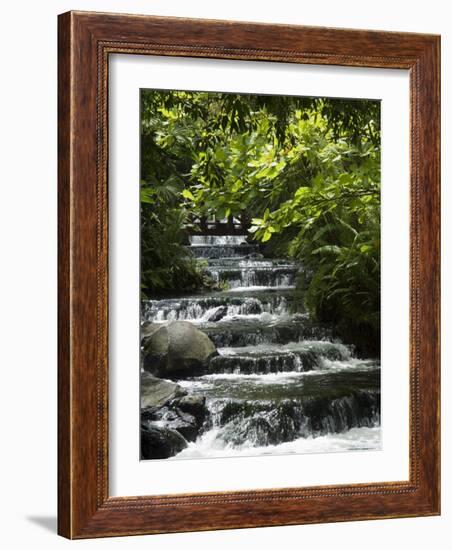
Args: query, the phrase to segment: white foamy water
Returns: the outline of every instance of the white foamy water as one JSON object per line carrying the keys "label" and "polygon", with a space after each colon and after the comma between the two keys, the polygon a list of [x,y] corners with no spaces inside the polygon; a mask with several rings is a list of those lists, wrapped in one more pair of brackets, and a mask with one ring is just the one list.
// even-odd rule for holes
{"label": "white foamy water", "polygon": [[372,360],[364,360],[355,358],[351,358],[345,361],[335,360],[337,361],[330,360],[326,358],[322,358],[323,366],[324,370],[369,370],[374,369],[379,367],[379,362]]}
{"label": "white foamy water", "polygon": [[285,354],[300,352],[309,350],[320,353],[330,350],[337,350],[345,360],[331,360],[324,358],[323,359],[325,369],[351,369],[367,365],[375,366],[375,362],[370,360],[361,360],[352,357],[350,350],[347,346],[341,343],[322,340],[304,340],[300,342],[291,342],[287,344],[258,344],[254,346],[238,347],[231,348],[227,347],[223,348],[218,348],[218,354],[226,356],[238,356],[245,353],[253,355],[259,355],[276,353],[281,354]]}
{"label": "white foamy water", "polygon": [[381,450],[381,429],[378,425],[374,427],[367,427],[353,428],[343,433],[330,434],[322,436],[302,438],[280,444],[261,447],[251,447],[247,444],[237,447],[225,444],[221,437],[221,429],[213,429],[206,433],[194,443],[189,443],[188,447],[172,459],[197,458],[210,458],[273,455],[278,454],[295,454],[356,451],[363,450]]}
{"label": "white foamy water", "polygon": [[248,380],[257,382],[261,384],[282,384],[315,374],[321,374],[326,371],[314,371],[300,372],[294,371],[292,372],[285,372],[258,374],[221,373],[210,374],[198,377],[196,379],[186,380],[181,380],[177,383],[185,389],[207,388],[212,387],[216,381],[244,381]]}
{"label": "white foamy water", "polygon": [[213,387],[214,383],[220,381],[254,381],[260,384],[283,384],[304,379],[302,378],[321,376],[330,372],[336,372],[354,370],[371,370],[380,368],[375,362],[365,361],[361,361],[353,359],[349,361],[331,361],[324,359],[323,361],[326,365],[320,368],[301,372],[296,371],[268,373],[257,373],[243,374],[235,372],[233,373],[217,373],[209,374],[188,380],[179,380],[178,384],[186,389],[208,388]]}
{"label": "white foamy water", "polygon": [[234,287],[229,290],[229,293],[241,292],[258,291],[275,291],[294,290],[296,286],[292,285],[288,285],[286,286],[282,285],[280,286],[240,286]]}
{"label": "white foamy water", "polygon": [[[235,313],[233,308],[229,308],[232,309],[232,314],[229,314],[221,318],[217,323],[229,323],[237,321],[250,321],[255,320],[264,323],[272,323],[283,320],[290,320],[294,316],[287,313],[284,313],[280,315],[273,314],[266,312],[255,314],[247,314]],[[196,324],[208,322],[209,317],[212,313],[212,310],[208,310],[200,319],[196,319],[193,323]]]}
{"label": "white foamy water", "polygon": [[232,235],[220,236],[198,235],[193,235],[189,237],[191,246],[204,246],[209,245],[213,246],[232,245],[238,245],[245,244],[247,236],[245,235]]}
{"label": "white foamy water", "polygon": [[[339,349],[348,357],[350,356],[350,352],[347,346],[341,343],[336,343],[328,341],[318,340],[304,340],[300,342],[290,342],[286,344],[259,344],[254,346],[236,347],[232,348],[228,347],[222,348],[218,348],[219,355],[239,355],[247,351],[251,353],[269,353],[277,351],[280,352],[294,352],[307,349],[311,349],[316,350],[323,347],[326,348],[330,347]],[[357,362],[364,362],[361,360],[354,360]],[[352,358],[350,362],[354,361]]]}

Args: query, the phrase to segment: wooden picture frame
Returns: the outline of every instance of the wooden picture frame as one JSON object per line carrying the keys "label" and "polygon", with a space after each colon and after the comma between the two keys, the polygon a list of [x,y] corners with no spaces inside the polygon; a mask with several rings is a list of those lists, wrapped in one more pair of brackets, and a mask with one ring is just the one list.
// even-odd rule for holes
{"label": "wooden picture frame", "polygon": [[[440,514],[440,357],[439,353],[440,201],[440,136],[439,109],[440,37],[431,35],[279,25],[81,12],[69,12],[59,16],[58,173],[59,242],[58,391],[58,531],[63,537],[79,538],[252,527],[432,515]],[[226,492],[130,497],[110,497],[108,487],[108,104],[108,59],[114,53],[251,60],[360,67],[408,69],[410,76],[410,373],[410,432],[409,481]]]}

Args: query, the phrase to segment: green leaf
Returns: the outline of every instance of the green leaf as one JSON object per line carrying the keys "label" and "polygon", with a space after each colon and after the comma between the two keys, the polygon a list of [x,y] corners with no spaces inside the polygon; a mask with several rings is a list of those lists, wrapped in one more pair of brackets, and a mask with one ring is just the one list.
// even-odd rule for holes
{"label": "green leaf", "polygon": [[236,180],[232,186],[231,189],[232,193],[235,193],[240,190],[243,186],[243,184],[241,180]]}
{"label": "green leaf", "polygon": [[261,242],[266,242],[271,239],[272,233],[270,231],[266,230],[261,240],[263,241]]}
{"label": "green leaf", "polygon": [[311,253],[314,254],[333,254],[337,255],[341,253],[342,249],[338,246],[334,245],[325,245],[316,249]]}
{"label": "green leaf", "polygon": [[295,193],[295,198],[300,198],[304,197],[310,193],[310,188],[308,187],[299,187]]}
{"label": "green leaf", "polygon": [[187,199],[194,201],[195,201],[195,197],[194,196],[191,192],[190,190],[186,189],[185,188],[182,192],[182,196]]}

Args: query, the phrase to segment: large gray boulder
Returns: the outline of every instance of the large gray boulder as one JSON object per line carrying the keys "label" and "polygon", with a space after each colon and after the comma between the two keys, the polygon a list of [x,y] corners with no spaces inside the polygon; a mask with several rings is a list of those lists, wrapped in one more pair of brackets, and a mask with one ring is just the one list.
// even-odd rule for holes
{"label": "large gray boulder", "polygon": [[203,374],[206,370],[209,359],[217,354],[216,348],[208,336],[196,328],[192,323],[185,321],[174,321],[167,324],[148,327],[147,331],[148,336],[144,338],[143,350],[143,365],[145,370],[157,376],[173,379],[182,378]]}
{"label": "large gray boulder", "polygon": [[162,323],[155,323],[147,321],[141,325],[141,337],[142,341],[143,341],[148,338],[155,332],[160,328],[162,327]]}
{"label": "large gray boulder", "polygon": [[187,391],[177,384],[167,380],[163,380],[155,377],[145,371],[141,376],[141,389],[140,393],[141,397],[141,408],[143,409],[151,407],[157,409],[176,398],[182,397],[187,395]]}

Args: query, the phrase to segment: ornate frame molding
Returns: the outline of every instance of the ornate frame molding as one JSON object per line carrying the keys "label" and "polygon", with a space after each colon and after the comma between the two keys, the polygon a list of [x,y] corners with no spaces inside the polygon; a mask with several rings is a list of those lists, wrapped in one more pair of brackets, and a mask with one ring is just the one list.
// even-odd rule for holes
{"label": "ornate frame molding", "polygon": [[[59,472],[59,534],[71,538],[137,534],[428,515],[439,514],[439,86],[439,36],[277,25],[81,12],[70,12],[59,16]],[[109,54],[127,54],[180,56],[405,69],[410,70],[411,144],[410,297],[410,480],[401,482],[141,497],[108,497],[108,64]]]}

